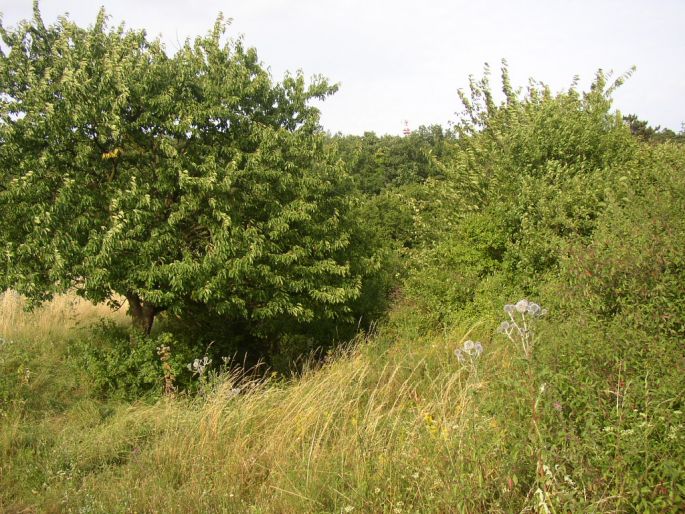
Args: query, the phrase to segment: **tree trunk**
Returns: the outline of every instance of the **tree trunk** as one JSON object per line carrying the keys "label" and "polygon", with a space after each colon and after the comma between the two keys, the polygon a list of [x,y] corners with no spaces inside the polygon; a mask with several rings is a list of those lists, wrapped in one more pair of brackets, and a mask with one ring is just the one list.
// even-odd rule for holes
{"label": "tree trunk", "polygon": [[145,335],[149,335],[151,331],[156,313],[158,312],[155,306],[144,302],[134,293],[130,293],[126,295],[126,297],[129,303],[129,311],[132,317],[134,328],[139,332]]}

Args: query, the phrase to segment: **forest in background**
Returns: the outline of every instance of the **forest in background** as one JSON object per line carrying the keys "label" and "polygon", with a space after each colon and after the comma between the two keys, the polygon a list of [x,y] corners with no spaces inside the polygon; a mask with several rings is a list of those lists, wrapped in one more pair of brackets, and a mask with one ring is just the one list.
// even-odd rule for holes
{"label": "forest in background", "polygon": [[253,50],[226,39],[224,22],[171,57],[142,33],[108,28],[104,12],[88,30],[65,20],[45,27],[36,8],[36,19],[0,32],[5,45],[0,61],[0,240],[2,246],[0,336],[0,509],[9,512],[672,512],[685,508],[685,423],[683,419],[685,308],[685,136],[613,110],[611,96],[632,73],[615,78],[599,70],[589,91],[580,91],[575,82],[559,93],[532,79],[524,89],[511,85],[506,61],[498,70],[503,92],[493,92],[489,67],[460,94],[462,110],[451,127],[425,126],[405,136],[327,134],[310,102],[336,92],[322,77],[309,83],[299,74],[274,82]]}

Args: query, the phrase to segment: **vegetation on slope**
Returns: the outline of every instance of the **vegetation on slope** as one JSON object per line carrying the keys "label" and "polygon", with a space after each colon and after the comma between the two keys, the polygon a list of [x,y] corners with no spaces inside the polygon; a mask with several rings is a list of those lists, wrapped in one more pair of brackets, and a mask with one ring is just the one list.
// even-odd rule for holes
{"label": "vegetation on slope", "polygon": [[[626,77],[611,84],[601,71],[588,93],[573,87],[558,94],[533,81],[525,92],[512,89],[505,63],[502,68],[503,102],[495,102],[488,71],[461,96],[465,111],[452,132],[426,128],[410,138],[333,136],[321,142],[333,167],[350,171],[350,217],[359,224],[349,242],[362,255],[377,255],[375,278],[347,307],[368,316],[348,343],[306,357],[316,340],[325,348],[351,334],[349,325],[313,324],[295,331],[284,318],[273,324],[274,338],[262,337],[258,346],[240,320],[188,303],[183,315],[162,317],[150,334],[130,335],[125,313],[94,306],[73,295],[58,296],[38,309],[25,313],[25,299],[10,291],[3,294],[0,319],[0,509],[7,512],[422,512],[673,512],[685,510],[685,422],[683,418],[685,310],[685,151],[679,135],[645,138],[646,125],[611,111],[611,93]],[[245,360],[238,349],[251,349],[271,365]]]}

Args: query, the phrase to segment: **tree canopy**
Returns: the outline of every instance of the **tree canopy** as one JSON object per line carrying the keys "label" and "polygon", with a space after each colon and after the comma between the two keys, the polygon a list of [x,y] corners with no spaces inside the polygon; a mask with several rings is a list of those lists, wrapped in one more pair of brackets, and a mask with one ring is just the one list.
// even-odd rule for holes
{"label": "tree canopy", "polygon": [[377,194],[389,187],[421,183],[430,178],[442,176],[438,162],[448,158],[451,135],[438,125],[422,126],[408,136],[378,136],[373,132],[367,132],[362,136],[336,134],[331,140],[337,145],[338,152],[346,163],[359,189],[366,194]]}
{"label": "tree canopy", "polygon": [[14,288],[35,303],[70,289],[86,299],[118,305],[125,296],[137,327],[148,333],[157,314],[166,310],[181,312],[187,304],[203,304],[214,312],[252,320],[256,331],[262,322],[284,318],[302,321],[343,316],[362,288],[362,274],[372,269],[373,255],[357,255],[350,245],[352,199],[343,165],[326,153],[317,109],[310,105],[312,99],[323,99],[337,89],[319,76],[308,84],[300,72],[275,83],[252,49],[225,37],[228,23],[220,17],[208,35],[187,41],[173,56],[168,54],[159,40],[149,40],[144,32],[109,26],[102,10],[93,25],[84,29],[63,16],[53,25],[44,25],[36,2],[33,19],[10,29],[0,25],[3,46],[0,50],[0,246],[3,250],[0,286]]}

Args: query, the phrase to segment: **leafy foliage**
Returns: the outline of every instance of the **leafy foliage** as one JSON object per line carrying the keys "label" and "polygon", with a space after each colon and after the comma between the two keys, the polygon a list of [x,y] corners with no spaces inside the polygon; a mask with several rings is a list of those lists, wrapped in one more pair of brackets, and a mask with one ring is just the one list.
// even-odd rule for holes
{"label": "leafy foliage", "polygon": [[610,94],[626,77],[607,87],[607,77],[600,71],[589,92],[580,94],[573,85],[569,90],[555,95],[546,86],[531,82],[525,95],[511,87],[506,63],[502,65],[502,77],[504,100],[497,105],[489,83],[489,67],[481,80],[470,79],[470,96],[461,93],[464,110],[462,117],[455,125],[457,147],[451,160],[444,162],[448,186],[457,200],[451,203],[452,224],[443,224],[445,231],[433,238],[438,242],[421,254],[408,286],[421,299],[435,298],[428,304],[427,311],[447,314],[448,305],[464,305],[474,299],[475,290],[486,276],[501,272],[525,292],[533,292],[540,277],[555,270],[562,252],[568,242],[577,238],[589,239],[594,229],[597,217],[604,208],[608,193],[636,153],[637,146],[620,117],[612,113]]}
{"label": "leafy foliage", "polygon": [[346,163],[350,173],[363,193],[376,195],[387,188],[423,182],[427,179],[442,176],[441,161],[450,153],[452,136],[436,124],[428,127],[422,126],[405,137],[385,135],[380,137],[370,131],[361,136],[347,136],[339,135],[333,136],[331,142],[340,156]]}
{"label": "leafy foliage", "polygon": [[598,220],[598,228],[590,244],[577,244],[571,247],[564,268],[564,277],[583,299],[588,309],[600,319],[610,320],[616,317],[621,317],[637,328],[669,338],[682,338],[685,334],[685,294],[682,288],[685,278],[685,269],[682,256],[685,251],[685,224],[680,214],[685,208],[685,178],[681,172],[685,167],[685,158],[681,146],[665,144],[657,147],[644,149],[639,160],[640,173],[632,173],[629,179],[620,182],[606,210]]}
{"label": "leafy foliage", "polygon": [[159,348],[166,345],[174,348],[168,361],[174,376],[178,378],[177,384],[186,389],[190,382],[190,374],[185,367],[196,355],[197,350],[190,345],[183,345],[168,332],[153,336],[139,336],[134,347],[129,346],[129,334],[125,328],[103,319],[88,330],[86,337],[76,339],[70,343],[69,348],[72,358],[83,370],[87,376],[94,393],[102,397],[129,400],[133,400],[146,397],[154,399],[161,397],[162,389],[163,364],[159,355]]}
{"label": "leafy foliage", "polygon": [[0,55],[0,238],[3,249],[2,287],[11,287],[38,303],[72,288],[86,299],[118,305],[125,296],[138,328],[148,333],[159,312],[181,313],[192,303],[227,317],[248,320],[249,332],[268,335],[270,322],[306,322],[347,316],[350,303],[361,295],[364,276],[375,269],[372,249],[363,254],[351,246],[353,222],[348,215],[354,203],[346,173],[324,149],[324,137],[318,126],[318,112],[308,101],[326,97],[336,89],[319,77],[308,86],[300,73],[275,84],[251,48],[245,48],[240,40],[223,42],[227,24],[220,17],[210,34],[187,43],[173,56],[168,56],[159,41],[149,41],[143,32],[108,28],[103,10],[92,27],[85,29],[62,17],[54,26],[44,25],[36,4],[34,20],[0,31],[7,50]]}
{"label": "leafy foliage", "polygon": [[[567,319],[560,324],[554,346],[547,349],[542,360],[544,373],[560,406],[557,412],[549,411],[546,423],[550,453],[558,469],[570,475],[573,483],[584,485],[593,497],[607,496],[615,510],[678,511],[685,505],[682,462],[684,458],[682,410],[683,406],[683,277],[681,259],[683,248],[682,204],[685,191],[683,180],[683,147],[667,145],[644,149],[639,160],[639,172],[617,185],[615,195],[597,221],[597,228],[590,243],[573,245],[567,257],[563,260],[560,278],[546,285],[547,294],[567,313]],[[567,483],[560,492],[560,504],[582,508],[586,500]]]}

